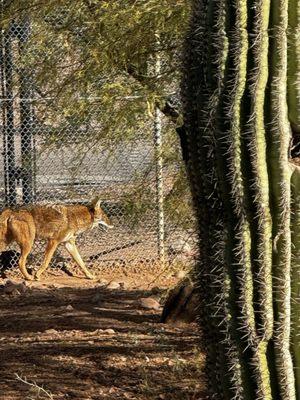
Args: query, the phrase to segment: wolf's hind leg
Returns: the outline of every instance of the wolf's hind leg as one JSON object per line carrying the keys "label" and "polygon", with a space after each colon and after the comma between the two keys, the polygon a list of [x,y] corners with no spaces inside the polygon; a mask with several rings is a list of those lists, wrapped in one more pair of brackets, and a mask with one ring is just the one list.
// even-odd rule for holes
{"label": "wolf's hind leg", "polygon": [[1,240],[0,238],[0,252],[4,252],[2,251],[6,250],[7,246],[7,242],[5,240]]}
{"label": "wolf's hind leg", "polygon": [[57,240],[50,239],[48,242],[45,253],[45,255],[43,263],[36,273],[35,278],[38,280],[42,274],[47,268],[55,251],[56,250],[59,243]]}
{"label": "wolf's hind leg", "polygon": [[81,268],[88,279],[95,279],[94,275],[87,269],[80,255],[75,243],[75,240],[71,240],[65,243],[65,245],[66,249],[72,257],[78,266]]}
{"label": "wolf's hind leg", "polygon": [[0,214],[0,252],[3,252],[7,247],[9,243],[8,236],[8,226],[9,216],[5,215],[5,211],[4,213]]}
{"label": "wolf's hind leg", "polygon": [[33,280],[33,278],[28,272],[26,268],[26,264],[27,258],[33,246],[35,236],[35,232],[34,228],[30,226],[27,222],[23,220],[13,219],[9,224],[9,228],[15,242],[20,246],[21,254],[19,261],[19,267],[25,279],[29,280]]}

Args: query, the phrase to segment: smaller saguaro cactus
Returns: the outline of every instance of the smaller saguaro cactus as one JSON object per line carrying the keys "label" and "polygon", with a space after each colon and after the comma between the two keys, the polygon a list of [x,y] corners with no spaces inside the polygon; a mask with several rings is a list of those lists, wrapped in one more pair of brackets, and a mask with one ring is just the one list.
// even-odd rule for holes
{"label": "smaller saguaro cactus", "polygon": [[300,348],[299,344],[300,278],[300,169],[296,160],[290,160],[292,133],[300,130],[300,1],[294,0],[194,0],[189,31],[186,38],[184,73],[182,88],[184,108],[184,125],[188,153],[187,165],[198,223],[200,258],[197,268],[197,281],[200,298],[199,315],[207,350],[208,389],[213,399],[267,400],[300,400]]}

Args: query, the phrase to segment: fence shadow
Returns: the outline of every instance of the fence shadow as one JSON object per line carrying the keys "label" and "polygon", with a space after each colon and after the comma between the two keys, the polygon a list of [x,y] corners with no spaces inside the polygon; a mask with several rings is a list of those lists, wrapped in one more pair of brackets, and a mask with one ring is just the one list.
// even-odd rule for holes
{"label": "fence shadow", "polygon": [[17,297],[0,295],[0,355],[1,359],[0,378],[2,385],[2,396],[6,399],[25,399],[29,392],[29,387],[15,378],[16,373],[32,382],[35,381],[53,393],[54,399],[96,399],[107,398],[152,399],[156,398],[173,399],[205,399],[203,379],[201,369],[203,360],[195,350],[199,342],[199,334],[194,326],[172,327],[159,323],[159,311],[145,310],[139,306],[139,298],[148,296],[151,292],[136,290],[119,290],[111,291],[100,288],[85,288],[63,287],[54,289],[44,288],[36,288]]}

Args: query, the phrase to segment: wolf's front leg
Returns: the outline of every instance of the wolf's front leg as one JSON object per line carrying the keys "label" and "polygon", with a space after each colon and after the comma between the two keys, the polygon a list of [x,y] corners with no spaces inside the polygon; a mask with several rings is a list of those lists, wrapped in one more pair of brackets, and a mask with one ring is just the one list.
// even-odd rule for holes
{"label": "wolf's front leg", "polygon": [[28,273],[26,266],[26,264],[27,258],[31,250],[32,246],[27,244],[22,244],[20,245],[21,251],[21,255],[19,261],[19,267],[22,273],[26,280],[30,280],[30,281],[34,280],[34,277]]}
{"label": "wolf's front leg", "polygon": [[81,268],[88,279],[95,279],[95,277],[86,267],[80,255],[75,243],[75,240],[71,240],[65,243],[65,245],[66,249],[72,257],[73,259],[80,268]]}

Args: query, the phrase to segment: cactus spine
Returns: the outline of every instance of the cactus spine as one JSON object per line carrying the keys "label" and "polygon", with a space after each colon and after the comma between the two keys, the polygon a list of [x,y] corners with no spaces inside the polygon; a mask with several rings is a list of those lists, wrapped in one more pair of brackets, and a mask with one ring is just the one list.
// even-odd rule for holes
{"label": "cactus spine", "polygon": [[[299,168],[288,158],[292,126],[294,130],[300,114],[299,90],[300,62],[300,11],[299,0],[194,0],[190,28],[186,39],[184,74],[182,85],[184,109],[184,122],[187,138],[189,158],[187,164],[199,225],[200,261],[197,269],[199,292],[202,299],[199,314],[207,349],[207,363],[208,387],[212,398],[251,400],[300,400],[299,292],[300,288],[300,185]],[[292,37],[295,58],[288,44]]]}

